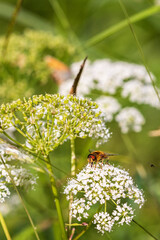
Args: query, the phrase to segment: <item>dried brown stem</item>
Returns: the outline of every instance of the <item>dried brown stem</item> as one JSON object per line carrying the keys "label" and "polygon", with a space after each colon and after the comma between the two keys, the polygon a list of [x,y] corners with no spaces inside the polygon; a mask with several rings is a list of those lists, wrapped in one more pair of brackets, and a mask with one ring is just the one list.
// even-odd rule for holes
{"label": "dried brown stem", "polygon": [[74,80],[73,84],[70,91],[70,94],[75,95],[76,95],[77,88],[81,75],[84,68],[85,63],[87,59],[87,57],[86,57],[83,62],[77,75],[75,79]]}

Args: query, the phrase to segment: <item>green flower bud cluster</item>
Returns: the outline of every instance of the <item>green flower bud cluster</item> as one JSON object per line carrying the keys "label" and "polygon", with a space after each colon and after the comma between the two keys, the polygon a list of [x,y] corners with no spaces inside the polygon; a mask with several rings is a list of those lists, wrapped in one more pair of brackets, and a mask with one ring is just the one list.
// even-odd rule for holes
{"label": "green flower bud cluster", "polygon": [[58,94],[51,95],[49,94],[36,96],[35,95],[27,100],[26,99],[20,100],[20,99],[9,104],[5,104],[1,105],[0,112],[0,130],[2,133],[7,129],[12,126],[20,133],[26,138],[26,146],[36,153],[46,156],[57,147],[69,138],[74,138],[78,137],[82,138],[89,137],[97,139],[97,144],[103,143],[107,141],[110,135],[109,131],[106,127],[104,118],[96,103],[84,98],[79,98],[75,96],[71,95],[65,96]]}
{"label": "green flower bud cluster", "polygon": [[[49,69],[49,68],[45,60],[45,56],[49,55],[60,60],[69,64],[72,55],[73,56],[75,52],[75,48],[68,43],[60,36],[55,36],[51,33],[40,31],[27,30],[23,34],[19,35],[13,33],[10,39],[9,44],[7,50],[7,54],[5,58],[5,61],[1,61],[0,66],[0,77],[1,81],[0,96],[1,99],[13,100],[24,97],[29,97],[35,93],[34,88],[40,85],[45,86],[47,92],[47,84],[51,82],[51,74],[53,70]],[[0,49],[3,49],[4,37],[0,37]],[[9,90],[12,88],[12,91]]]}

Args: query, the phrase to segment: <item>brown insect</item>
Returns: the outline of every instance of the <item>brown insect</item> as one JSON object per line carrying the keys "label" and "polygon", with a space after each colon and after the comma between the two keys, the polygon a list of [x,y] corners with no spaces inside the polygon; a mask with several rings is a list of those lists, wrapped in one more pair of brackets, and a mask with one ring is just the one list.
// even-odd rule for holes
{"label": "brown insect", "polygon": [[97,163],[102,162],[102,165],[105,159],[109,160],[109,156],[114,156],[118,154],[106,153],[102,151],[92,151],[94,152],[90,152],[90,153],[87,158],[87,159],[91,166],[92,167],[94,163],[97,165]]}

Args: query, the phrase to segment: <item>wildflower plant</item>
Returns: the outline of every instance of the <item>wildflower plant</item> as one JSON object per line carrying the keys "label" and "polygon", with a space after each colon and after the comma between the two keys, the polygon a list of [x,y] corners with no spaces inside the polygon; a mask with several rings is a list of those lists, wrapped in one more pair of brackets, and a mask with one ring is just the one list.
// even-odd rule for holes
{"label": "wildflower plant", "polygon": [[[143,206],[144,202],[143,192],[135,185],[132,178],[127,171],[121,169],[112,165],[108,164],[103,165],[99,162],[96,166],[92,166],[89,164],[76,175],[76,177],[69,180],[67,185],[64,190],[64,192],[67,196],[67,200],[70,200],[71,192],[74,197],[71,206],[71,210],[70,212],[71,216],[80,222],[86,221],[89,225],[90,220],[94,224],[96,229],[103,234],[111,231],[114,225],[123,225],[124,223],[129,224],[132,220],[135,214],[135,204],[140,208]],[[92,210],[93,208],[95,212],[94,215]],[[97,213],[95,210],[95,205],[97,209]]]}
{"label": "wildflower plant", "polygon": [[46,156],[58,146],[62,143],[69,138],[73,138],[80,137],[80,138],[91,137],[96,138],[99,144],[107,141],[110,135],[108,130],[105,125],[105,121],[103,115],[99,109],[97,104],[89,100],[81,98],[76,97],[71,95],[65,96],[57,94],[53,95],[46,94],[45,96],[41,95],[32,97],[27,100],[24,97],[24,100],[18,100],[6,105],[2,104],[0,110],[1,117],[0,118],[0,130],[2,134],[6,130],[12,126],[26,139],[26,147],[32,152]]}
{"label": "wildflower plant", "polygon": [[[19,159],[28,160],[25,155],[32,155],[31,160],[36,163],[39,160],[43,160],[43,162],[47,167],[47,172],[49,175],[53,194],[55,198],[55,203],[59,219],[63,239],[66,239],[66,237],[61,209],[58,197],[58,192],[56,187],[49,153],[69,139],[71,139],[72,161],[74,157],[74,138],[82,138],[91,137],[97,139],[97,145],[101,144],[107,141],[110,136],[109,130],[106,126],[106,122],[104,117],[97,104],[87,99],[81,98],[71,95],[64,96],[59,94],[50,95],[49,93],[44,95],[34,96],[32,98],[14,101],[10,103],[1,105],[0,110],[0,133],[9,139],[15,145],[25,152],[17,152],[18,150],[3,143],[1,146],[1,152],[7,152],[14,157],[18,156]],[[7,133],[7,130],[13,128],[24,138],[20,143]],[[75,163],[73,160],[72,165],[72,174]],[[6,158],[6,154],[2,157]],[[6,189],[2,189],[2,191],[6,191]]]}

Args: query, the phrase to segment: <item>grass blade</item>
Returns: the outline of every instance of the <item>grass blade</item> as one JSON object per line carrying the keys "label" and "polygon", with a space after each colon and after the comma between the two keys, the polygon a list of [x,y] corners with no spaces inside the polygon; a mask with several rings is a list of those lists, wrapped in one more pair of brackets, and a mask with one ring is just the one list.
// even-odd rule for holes
{"label": "grass blade", "polygon": [[159,101],[160,101],[160,97],[154,81],[149,70],[149,68],[143,52],[141,45],[135,32],[133,28],[132,24],[130,20],[130,18],[124,5],[122,1],[120,0],[119,1],[119,3],[125,16],[127,21],[128,21],[128,25],[134,38],[138,49],[140,53],[140,55],[142,59],[144,65],[151,81],[152,85],[157,96]]}
{"label": "grass blade", "polygon": [[[92,46],[97,44],[113,34],[126,27],[127,25],[128,27],[128,20],[126,19],[117,24],[113,26],[108,29],[107,29],[96,35],[87,41],[86,40],[85,47],[86,48],[92,47]],[[156,5],[156,6],[151,7],[134,15],[131,17],[130,18],[130,22],[133,23],[137,22],[148,17],[153,15],[159,12],[160,12],[160,5]]]}

